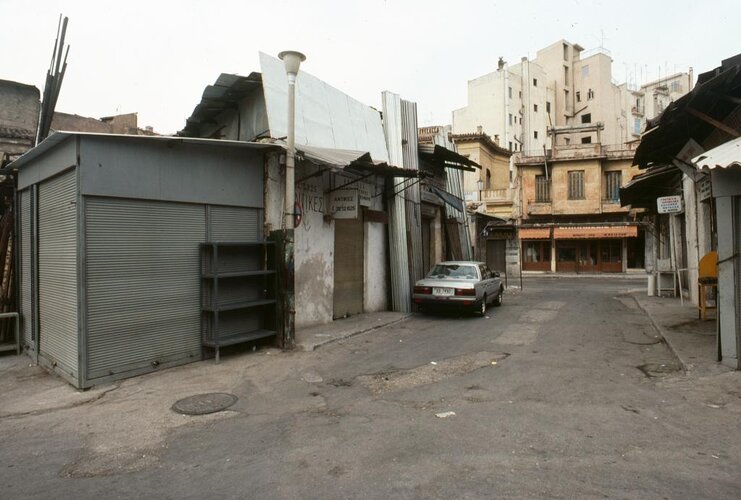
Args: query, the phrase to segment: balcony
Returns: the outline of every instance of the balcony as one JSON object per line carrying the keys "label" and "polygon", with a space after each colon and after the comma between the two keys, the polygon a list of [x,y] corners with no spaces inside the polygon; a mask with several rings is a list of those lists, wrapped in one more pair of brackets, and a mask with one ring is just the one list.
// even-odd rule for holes
{"label": "balcony", "polygon": [[481,200],[485,202],[508,202],[512,200],[510,190],[507,188],[503,189],[490,189],[481,191]]}

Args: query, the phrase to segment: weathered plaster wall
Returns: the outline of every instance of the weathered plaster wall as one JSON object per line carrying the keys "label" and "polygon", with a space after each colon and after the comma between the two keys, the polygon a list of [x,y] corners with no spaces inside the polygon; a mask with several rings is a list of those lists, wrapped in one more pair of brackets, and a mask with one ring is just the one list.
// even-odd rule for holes
{"label": "weathered plaster wall", "polygon": [[[334,221],[324,221],[324,213],[326,212],[324,191],[328,189],[326,174],[296,183],[296,199],[304,209],[301,222],[295,229],[294,257],[295,267],[295,303],[296,313],[295,320],[297,329],[303,326],[331,322],[333,317],[334,267]],[[296,178],[300,179],[313,172],[313,168],[299,167],[296,171]]]}

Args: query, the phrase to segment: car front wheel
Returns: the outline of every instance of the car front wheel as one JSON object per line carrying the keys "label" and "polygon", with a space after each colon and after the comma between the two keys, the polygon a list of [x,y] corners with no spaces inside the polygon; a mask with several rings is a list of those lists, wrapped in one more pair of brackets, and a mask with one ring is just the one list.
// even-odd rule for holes
{"label": "car front wheel", "polygon": [[497,308],[498,307],[502,305],[503,297],[503,291],[501,288],[498,292],[494,302],[494,304]]}

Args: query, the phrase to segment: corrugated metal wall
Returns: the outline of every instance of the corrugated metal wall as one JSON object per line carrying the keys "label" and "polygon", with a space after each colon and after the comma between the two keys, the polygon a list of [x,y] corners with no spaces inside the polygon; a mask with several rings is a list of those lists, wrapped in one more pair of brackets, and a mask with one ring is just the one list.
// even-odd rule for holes
{"label": "corrugated metal wall", "polygon": [[[411,292],[406,233],[405,199],[403,194],[395,194],[388,199],[389,223],[389,244],[392,310],[399,312],[411,312]],[[400,100],[399,96],[390,92],[382,92],[384,122],[383,123],[389,155],[389,163],[394,166],[402,166],[403,164]],[[401,190],[406,180],[402,178],[393,178],[390,194]]]}
{"label": "corrugated metal wall", "polygon": [[78,371],[78,318],[77,217],[77,179],[76,170],[71,170],[58,176],[42,182],[39,186],[38,274],[39,286],[39,349],[42,356],[70,376],[76,378]]}
{"label": "corrugated metal wall", "polygon": [[[423,278],[428,269],[424,269],[421,226],[420,186],[417,179],[409,179],[407,189],[405,190],[407,231],[409,236],[410,285]],[[401,99],[401,110],[402,146],[404,164],[404,169],[419,170],[418,133],[417,110],[416,103]]]}
{"label": "corrugated metal wall", "polygon": [[233,207],[221,206],[209,206],[209,241],[220,242],[240,242],[255,241],[263,239],[261,233],[261,210],[254,208]]}
{"label": "corrugated metal wall", "polygon": [[19,213],[19,219],[20,265],[19,273],[21,290],[19,295],[21,316],[21,333],[23,337],[23,344],[35,349],[35,336],[33,332],[32,313],[33,315],[32,302],[31,265],[32,253],[32,242],[31,233],[32,229],[31,220],[32,215],[31,192],[31,188],[18,192],[20,208]]}
{"label": "corrugated metal wall", "polygon": [[151,201],[88,197],[85,204],[87,312],[87,342],[88,380],[138,370],[145,370],[155,365],[200,357],[200,306],[199,243],[205,241],[206,233],[205,206],[198,205]]}

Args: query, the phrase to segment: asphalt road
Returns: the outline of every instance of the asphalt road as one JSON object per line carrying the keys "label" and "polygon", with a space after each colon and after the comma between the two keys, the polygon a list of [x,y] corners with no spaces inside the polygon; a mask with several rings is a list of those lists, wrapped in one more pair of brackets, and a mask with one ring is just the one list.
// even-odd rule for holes
{"label": "asphalt road", "polygon": [[[688,378],[679,367],[627,290],[643,287],[645,282],[620,279],[526,279],[524,291],[508,292],[501,308],[491,308],[486,318],[452,315],[415,316],[405,322],[326,346],[312,353],[276,353],[240,370],[229,389],[240,398],[232,409],[213,418],[172,416],[140,417],[148,405],[170,405],[139,387],[115,396],[116,391],[92,404],[62,411],[0,420],[0,497],[151,498],[465,498],[497,497],[739,498],[741,490],[741,393],[720,392],[714,380]],[[123,438],[115,433],[120,420],[136,423]],[[149,426],[164,428],[162,434],[145,434]]]}

